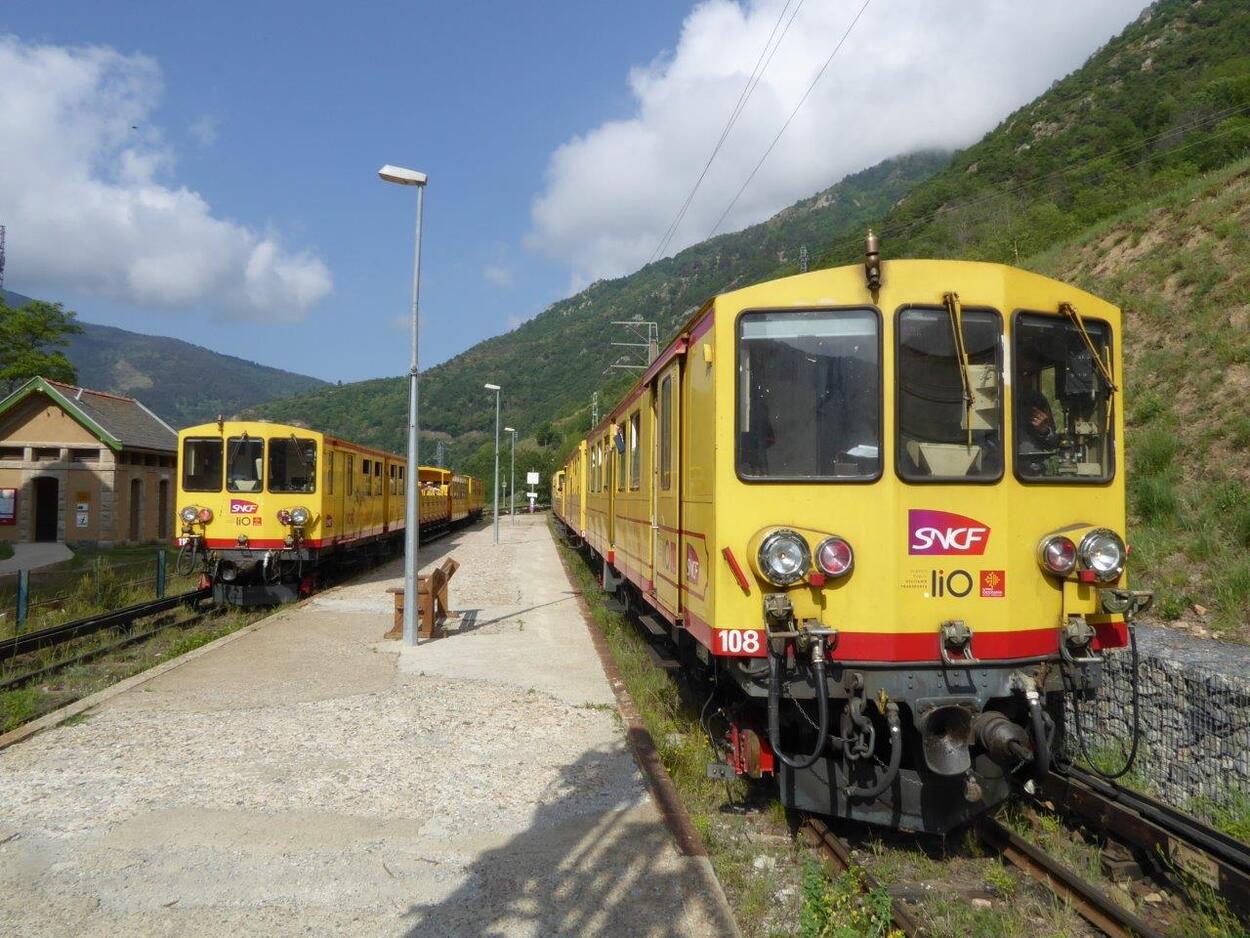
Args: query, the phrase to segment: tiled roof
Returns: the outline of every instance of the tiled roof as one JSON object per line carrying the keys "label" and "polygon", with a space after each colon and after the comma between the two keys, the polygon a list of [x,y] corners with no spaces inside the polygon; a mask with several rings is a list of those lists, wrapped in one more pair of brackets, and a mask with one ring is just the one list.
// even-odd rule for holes
{"label": "tiled roof", "polygon": [[123,447],[175,452],[177,447],[177,433],[136,399],[69,385],[40,378],[33,378],[0,403],[0,414],[35,391],[44,391],[116,450]]}

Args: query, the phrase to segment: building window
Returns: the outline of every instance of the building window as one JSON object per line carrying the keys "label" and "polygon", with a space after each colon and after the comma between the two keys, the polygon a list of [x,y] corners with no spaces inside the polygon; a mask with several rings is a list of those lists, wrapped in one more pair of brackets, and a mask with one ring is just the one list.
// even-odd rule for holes
{"label": "building window", "polygon": [[91,462],[98,461],[100,457],[100,451],[97,449],[70,449],[70,459],[75,462]]}
{"label": "building window", "polygon": [[54,461],[60,459],[60,449],[55,447],[40,447],[34,449],[34,459],[41,461]]}
{"label": "building window", "polygon": [[24,459],[25,452],[23,447],[4,446],[6,447],[0,447],[0,459],[5,459],[20,460]]}

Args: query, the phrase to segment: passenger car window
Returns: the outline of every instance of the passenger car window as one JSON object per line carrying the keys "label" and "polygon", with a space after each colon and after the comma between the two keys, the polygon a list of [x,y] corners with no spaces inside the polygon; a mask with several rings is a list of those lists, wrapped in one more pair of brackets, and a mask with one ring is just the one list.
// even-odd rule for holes
{"label": "passenger car window", "polygon": [[315,440],[307,438],[297,438],[293,435],[283,438],[269,438],[269,472],[268,491],[276,493],[310,493],[315,491],[317,448]]}
{"label": "passenger car window", "polygon": [[263,440],[249,438],[246,434],[241,437],[231,437],[228,442],[227,475],[227,490],[233,492],[257,492],[262,489],[264,448]]}
{"label": "passenger car window", "polygon": [[1023,313],[1016,315],[1014,327],[1013,423],[1016,473],[1024,481],[1102,482],[1114,476],[1114,429],[1109,402],[1113,391],[1104,373],[1111,374],[1111,330],[1105,321],[1088,319],[1082,320],[1089,343],[1075,324],[1058,316]]}
{"label": "passenger car window", "polygon": [[629,417],[629,489],[638,490],[640,485],[641,448],[640,433],[640,412],[636,411]]}
{"label": "passenger car window", "polygon": [[848,309],[764,311],[743,313],[738,321],[736,444],[736,463],[739,476],[746,480],[865,481],[880,475],[880,326],[875,309]]}
{"label": "passenger car window", "polygon": [[672,442],[671,438],[672,428],[672,381],[671,376],[666,376],[661,383],[660,396],[659,456],[660,468],[660,488],[667,492],[671,487]]}
{"label": "passenger car window", "polygon": [[967,363],[966,370],[955,341],[955,316],[948,308],[912,308],[900,310],[897,321],[897,426],[896,465],[899,476],[909,480],[985,481],[1000,478],[1003,470],[1003,442],[1001,388],[1001,317],[994,311],[964,308],[959,316]]}
{"label": "passenger car window", "polygon": [[209,492],[220,492],[222,485],[222,466],[223,444],[221,439],[201,439],[189,438],[184,441],[183,450],[183,487],[184,491]]}

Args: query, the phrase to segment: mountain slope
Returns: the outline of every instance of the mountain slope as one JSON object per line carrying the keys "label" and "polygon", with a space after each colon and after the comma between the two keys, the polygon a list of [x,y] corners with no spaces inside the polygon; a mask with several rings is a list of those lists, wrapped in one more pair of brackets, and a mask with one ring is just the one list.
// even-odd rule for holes
{"label": "mountain slope", "polygon": [[1158,591],[1157,611],[1165,618],[1250,641],[1250,160],[1243,160],[1124,213],[1069,242],[1027,261],[1025,266],[1077,284],[1122,305],[1127,316],[1124,359],[1128,432],[1130,531],[1136,580]]}
{"label": "mountain slope", "polygon": [[[86,387],[137,397],[175,428],[214,419],[218,414],[231,415],[245,408],[278,397],[309,392],[329,385],[318,379],[281,370],[220,353],[173,338],[145,335],[79,320],[84,332],[70,338],[66,353],[78,372],[78,380]],[[5,290],[5,302],[11,306],[22,306],[30,298]]]}
{"label": "mountain slope", "polygon": [[[579,410],[589,413],[591,392],[601,390],[605,404],[630,380],[624,372],[603,373],[621,352],[608,343],[628,338],[610,325],[613,320],[649,320],[658,322],[662,342],[698,305],[719,291],[767,278],[783,264],[795,270],[800,247],[807,244],[814,254],[822,244],[863,228],[947,162],[945,154],[925,153],[884,161],[788,208],[764,223],[701,243],[626,277],[599,282],[553,306],[513,331],[478,344],[422,376],[422,428],[429,436],[453,439],[458,463],[494,428],[493,400],[481,388],[485,380],[504,385],[503,420],[530,432],[537,426]],[[299,419],[358,441],[402,449],[407,405],[406,379],[398,378],[359,382],[257,407],[251,412],[277,419]]]}

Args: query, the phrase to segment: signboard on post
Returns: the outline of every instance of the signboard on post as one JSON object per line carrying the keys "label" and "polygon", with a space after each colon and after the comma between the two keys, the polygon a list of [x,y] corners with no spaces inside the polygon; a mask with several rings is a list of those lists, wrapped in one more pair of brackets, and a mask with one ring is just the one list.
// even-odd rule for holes
{"label": "signboard on post", "polygon": [[16,525],[17,488],[0,488],[0,525]]}
{"label": "signboard on post", "polygon": [[528,471],[526,475],[526,484],[533,486],[538,485],[540,480],[540,474],[536,471]]}

